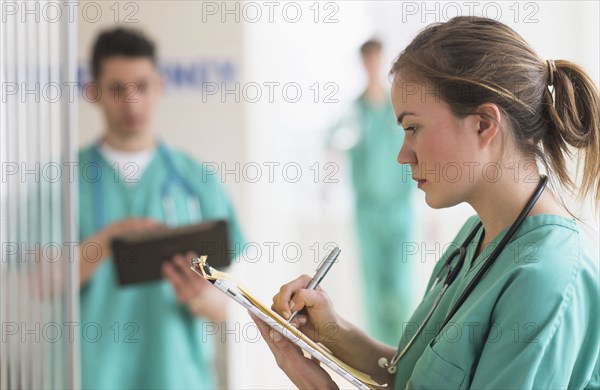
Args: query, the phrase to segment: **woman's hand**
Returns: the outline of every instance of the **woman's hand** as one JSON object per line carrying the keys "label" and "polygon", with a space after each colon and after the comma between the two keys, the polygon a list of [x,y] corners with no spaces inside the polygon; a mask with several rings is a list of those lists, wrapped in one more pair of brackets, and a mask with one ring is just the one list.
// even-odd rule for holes
{"label": "woman's hand", "polygon": [[163,262],[163,274],[167,280],[171,283],[180,302],[187,305],[189,309],[194,315],[208,318],[210,321],[219,323],[225,321],[226,317],[226,309],[228,300],[227,296],[211,285],[212,284],[199,276],[190,268],[190,259],[197,256],[194,252],[189,252],[184,256],[179,254],[174,256],[172,260]]}
{"label": "woman's hand", "polygon": [[273,354],[277,364],[299,389],[338,389],[338,387],[325,370],[321,367],[318,361],[305,357],[301,349],[289,340],[255,316],[250,312],[248,312],[257,325],[260,332]]}
{"label": "woman's hand", "polygon": [[292,321],[292,324],[313,340],[321,343],[327,346],[340,341],[336,337],[339,333],[341,320],[337,314],[336,314],[330,299],[326,292],[319,287],[315,290],[307,290],[306,288],[312,278],[307,275],[303,275],[281,287],[280,291],[273,298],[273,302],[272,309],[286,319],[288,319],[294,311],[304,309],[304,311],[296,315]]}
{"label": "woman's hand", "polygon": [[[379,367],[378,360],[383,356],[391,358],[396,349],[371,338],[365,333],[347,321],[337,315],[327,294],[322,289],[306,290],[312,277],[304,275],[281,287],[279,293],[274,296],[272,309],[286,319],[296,310],[304,310],[295,316],[291,323],[314,341],[320,342],[330,349],[333,355],[352,367],[368,374],[380,383],[393,383],[393,376]],[[319,367],[308,359],[304,358],[303,353],[294,344],[278,333],[271,335],[268,325],[259,322],[255,319],[263,336],[274,354],[278,364],[297,386],[310,388],[323,387],[327,386],[326,378]]]}

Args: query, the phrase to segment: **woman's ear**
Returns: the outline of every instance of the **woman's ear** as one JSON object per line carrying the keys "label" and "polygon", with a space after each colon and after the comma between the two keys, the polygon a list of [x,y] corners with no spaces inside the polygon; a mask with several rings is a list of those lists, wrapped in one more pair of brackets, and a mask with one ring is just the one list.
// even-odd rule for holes
{"label": "woman's ear", "polygon": [[476,109],[478,121],[477,131],[480,147],[488,147],[499,134],[500,125],[502,117],[499,109],[496,104],[488,103],[484,103]]}

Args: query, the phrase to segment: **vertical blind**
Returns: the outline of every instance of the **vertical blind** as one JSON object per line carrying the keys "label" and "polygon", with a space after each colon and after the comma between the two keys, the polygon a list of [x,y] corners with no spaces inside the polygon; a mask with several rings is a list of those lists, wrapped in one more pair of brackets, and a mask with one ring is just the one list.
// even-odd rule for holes
{"label": "vertical blind", "polygon": [[81,330],[78,321],[78,259],[76,218],[77,202],[77,173],[75,124],[76,120],[76,17],[72,17],[68,2],[44,1],[2,1],[0,5],[0,71],[1,97],[0,120],[0,236],[1,248],[0,271],[0,322],[1,326],[0,363],[0,389],[30,388],[79,388],[79,337]]}

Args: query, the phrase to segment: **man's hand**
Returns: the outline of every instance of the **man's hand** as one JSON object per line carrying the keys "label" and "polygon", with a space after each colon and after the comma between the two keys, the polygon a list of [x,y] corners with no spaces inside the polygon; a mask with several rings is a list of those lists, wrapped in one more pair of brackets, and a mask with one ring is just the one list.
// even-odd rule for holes
{"label": "man's hand", "polygon": [[224,322],[226,318],[226,313],[227,297],[210,283],[195,273],[190,267],[190,259],[198,255],[192,252],[188,252],[185,256],[179,254],[174,256],[172,261],[167,261],[163,263],[163,274],[173,287],[178,299],[181,303],[186,304],[192,313],[198,316],[207,317],[210,321],[218,323]]}
{"label": "man's hand", "polygon": [[[147,218],[128,218],[109,225],[89,238],[80,245],[80,286],[88,281],[101,263],[112,254],[111,246],[111,242],[113,238],[126,233],[149,230],[162,226],[160,222]],[[99,252],[93,251],[93,258],[87,258],[88,253],[84,250],[90,243],[94,243]]]}
{"label": "man's hand", "polygon": [[161,222],[148,218],[128,218],[116,222],[109,225],[101,231],[109,240],[120,235],[129,233],[140,232],[154,229],[159,227],[164,226]]}

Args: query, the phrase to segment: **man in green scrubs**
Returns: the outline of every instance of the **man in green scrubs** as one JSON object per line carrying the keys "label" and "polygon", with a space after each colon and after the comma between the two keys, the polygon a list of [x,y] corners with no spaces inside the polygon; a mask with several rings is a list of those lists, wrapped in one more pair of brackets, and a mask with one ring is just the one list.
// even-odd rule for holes
{"label": "man in green scrubs", "polygon": [[397,125],[389,94],[380,81],[381,43],[373,39],[363,44],[360,50],[368,81],[367,89],[354,103],[350,112],[334,130],[330,136],[329,145],[339,150],[346,150],[350,161],[355,199],[357,232],[365,294],[369,304],[366,308],[369,334],[381,341],[390,344],[397,343],[399,331],[412,312],[414,299],[413,268],[404,253],[411,247],[411,233],[413,215],[411,201],[412,191],[410,170],[405,166],[399,167],[395,160],[403,141],[404,134]]}
{"label": "man in green scrubs", "polygon": [[[80,151],[80,239],[83,243],[81,254],[80,288],[82,332],[82,384],[84,389],[162,388],[212,388],[216,386],[212,362],[213,352],[209,333],[224,321],[226,297],[189,271],[189,255],[176,257],[163,268],[165,280],[126,287],[119,287],[110,251],[111,237],[130,231],[151,229],[160,224],[179,225],[197,222],[202,219],[228,219],[233,248],[242,248],[243,239],[230,202],[219,182],[202,164],[184,153],[158,142],[150,130],[150,119],[163,84],[157,71],[154,44],[139,33],[121,28],[101,33],[94,45],[92,67],[94,79],[102,93],[96,97],[106,122],[106,131],[98,142]],[[164,203],[169,198],[170,208]]]}

